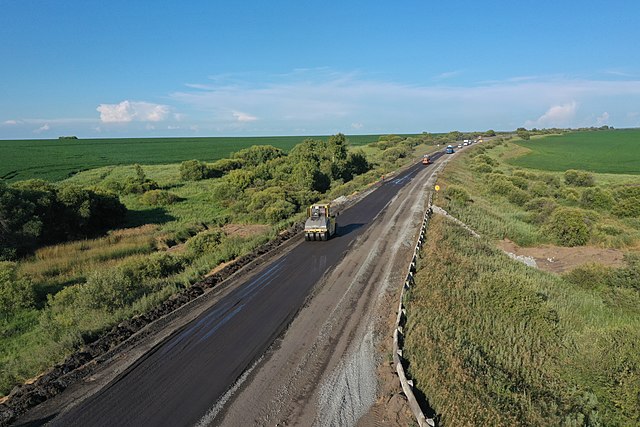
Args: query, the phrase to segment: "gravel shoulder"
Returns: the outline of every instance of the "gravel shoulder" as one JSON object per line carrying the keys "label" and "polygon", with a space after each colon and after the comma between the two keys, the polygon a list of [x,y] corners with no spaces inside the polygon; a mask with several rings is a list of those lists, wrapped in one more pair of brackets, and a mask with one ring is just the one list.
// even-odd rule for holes
{"label": "gravel shoulder", "polygon": [[432,182],[427,181],[434,168],[424,168],[409,184],[402,188],[369,228],[355,243],[340,264],[316,285],[314,293],[286,331],[237,387],[222,410],[213,410],[200,425],[298,425],[335,426],[353,425],[382,426],[410,425],[412,420],[390,361],[390,337],[399,294],[410,261]]}

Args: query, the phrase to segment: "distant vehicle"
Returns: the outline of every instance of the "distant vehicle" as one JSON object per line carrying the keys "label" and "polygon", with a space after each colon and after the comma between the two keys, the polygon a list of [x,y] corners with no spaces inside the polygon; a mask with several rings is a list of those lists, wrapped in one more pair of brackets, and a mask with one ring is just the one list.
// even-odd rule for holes
{"label": "distant vehicle", "polygon": [[314,204],[307,209],[307,215],[308,217],[305,223],[305,240],[310,241],[325,241],[335,234],[337,230],[336,214],[333,213],[330,204]]}
{"label": "distant vehicle", "polygon": [[463,143],[469,143],[469,141],[470,140],[467,139],[463,140]]}
{"label": "distant vehicle", "polygon": [[462,148],[462,144],[458,144],[458,146],[457,146],[459,149]]}
{"label": "distant vehicle", "polygon": [[431,164],[431,160],[429,155],[425,154],[422,159],[422,164],[425,165]]}
{"label": "distant vehicle", "polygon": [[463,146],[467,146],[470,144],[468,142],[464,142],[463,145]]}
{"label": "distant vehicle", "polygon": [[445,153],[448,154],[453,154],[455,152],[453,146],[449,145],[448,145],[445,150]]}

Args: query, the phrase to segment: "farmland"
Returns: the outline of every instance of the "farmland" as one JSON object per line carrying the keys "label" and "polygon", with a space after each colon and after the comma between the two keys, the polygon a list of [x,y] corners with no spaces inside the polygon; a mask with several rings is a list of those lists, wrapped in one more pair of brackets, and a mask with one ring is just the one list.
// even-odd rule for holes
{"label": "farmland", "polygon": [[[185,160],[194,159],[212,161],[227,157],[233,152],[255,145],[272,145],[287,151],[307,138],[315,138],[326,139],[326,137],[284,136],[280,137],[218,137],[196,138],[141,138],[119,139],[70,139],[48,140],[0,140],[0,178],[8,182],[36,178],[52,181],[58,181],[69,177],[78,172],[104,166],[125,165],[136,163],[147,165],[177,163]],[[349,137],[350,144],[357,147],[377,140],[379,135],[357,135]]]}
{"label": "farmland", "polygon": [[553,171],[563,171],[569,169],[579,169],[602,173],[629,174],[640,174],[640,129],[624,129],[607,131],[570,133],[563,135],[553,135],[526,141],[516,141],[518,145],[529,150],[524,156],[512,159],[509,163],[515,166]]}

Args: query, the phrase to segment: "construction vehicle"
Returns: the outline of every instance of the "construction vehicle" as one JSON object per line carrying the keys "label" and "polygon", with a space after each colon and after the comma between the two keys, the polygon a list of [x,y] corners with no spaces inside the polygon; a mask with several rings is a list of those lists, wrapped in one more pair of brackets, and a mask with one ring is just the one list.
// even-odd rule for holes
{"label": "construction vehicle", "polygon": [[333,213],[330,204],[315,204],[307,208],[307,215],[308,217],[305,223],[305,240],[310,241],[325,241],[335,234],[337,230],[336,214]]}
{"label": "construction vehicle", "polygon": [[431,164],[431,160],[429,155],[425,154],[422,159],[422,164],[425,165]]}

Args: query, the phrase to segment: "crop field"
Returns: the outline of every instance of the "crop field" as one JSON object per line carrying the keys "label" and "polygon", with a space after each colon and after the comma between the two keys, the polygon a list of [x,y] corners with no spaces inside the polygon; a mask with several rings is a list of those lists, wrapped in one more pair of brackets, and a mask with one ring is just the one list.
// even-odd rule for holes
{"label": "crop field", "polygon": [[[120,139],[94,139],[26,140],[0,140],[0,178],[10,182],[34,178],[38,178],[50,181],[58,181],[69,177],[78,172],[104,166],[133,164],[137,163],[146,165],[176,163],[192,159],[212,161],[227,157],[233,152],[255,145],[272,145],[287,151],[307,138],[325,139],[328,137],[294,136],[283,136],[279,137],[222,137],[200,138],[142,138]],[[347,137],[352,146],[363,145],[378,140],[379,135],[356,135]]]}
{"label": "crop field", "polygon": [[525,155],[511,160],[508,162],[515,166],[553,171],[564,171],[570,169],[578,169],[601,173],[632,174],[640,174],[640,129],[624,129],[618,130],[587,132],[577,132],[564,135],[554,135],[528,141],[516,141],[517,144],[532,151]]}

